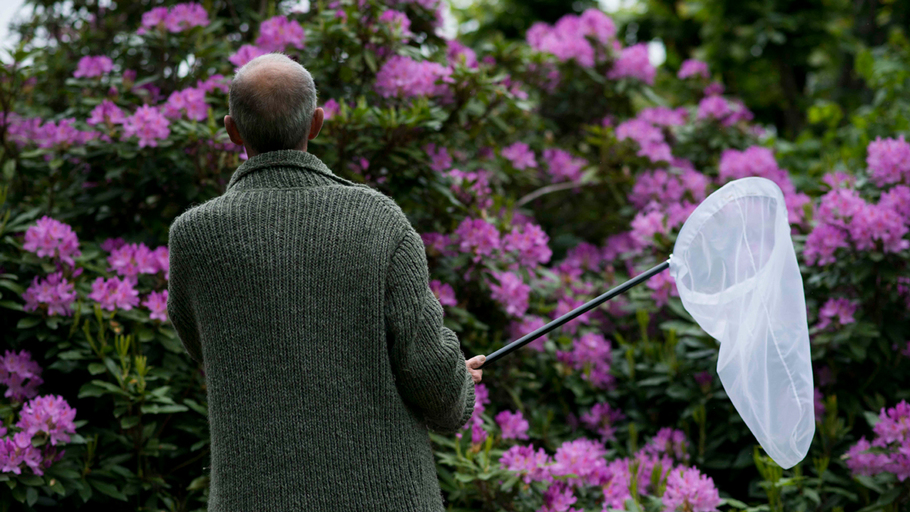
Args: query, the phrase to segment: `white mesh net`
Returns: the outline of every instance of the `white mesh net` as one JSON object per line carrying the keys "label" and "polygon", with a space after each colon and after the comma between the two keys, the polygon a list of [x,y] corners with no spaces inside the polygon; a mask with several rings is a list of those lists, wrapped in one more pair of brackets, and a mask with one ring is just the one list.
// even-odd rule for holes
{"label": "white mesh net", "polygon": [[766,452],[783,468],[790,468],[806,456],[815,430],[813,381],[803,285],[791,239],[784,197],[778,186],[766,178],[750,177],[728,183],[708,197],[692,214],[681,229],[670,262],[670,270],[685,308],[705,331],[720,342],[717,370],[721,381],[734,406]]}

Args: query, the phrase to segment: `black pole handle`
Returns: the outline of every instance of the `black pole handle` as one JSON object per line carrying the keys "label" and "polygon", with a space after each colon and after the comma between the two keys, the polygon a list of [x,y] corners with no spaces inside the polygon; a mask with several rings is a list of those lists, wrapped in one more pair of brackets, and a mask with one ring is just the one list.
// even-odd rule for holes
{"label": "black pole handle", "polygon": [[484,363],[475,369],[482,369],[489,364],[501,358],[583,314],[616,296],[625,292],[636,285],[641,283],[668,268],[670,259],[652,268],[599,296],[543,326],[499,349],[486,357]]}

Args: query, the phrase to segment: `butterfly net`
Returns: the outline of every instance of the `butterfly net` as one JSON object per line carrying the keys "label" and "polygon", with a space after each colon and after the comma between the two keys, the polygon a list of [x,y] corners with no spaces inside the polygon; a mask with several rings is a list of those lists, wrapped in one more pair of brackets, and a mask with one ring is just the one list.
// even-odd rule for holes
{"label": "butterfly net", "polygon": [[763,178],[751,177],[730,182],[709,196],[692,214],[680,230],[670,262],[670,270],[685,308],[705,331],[720,342],[717,371],[725,390],[736,409],[765,451],[783,468],[793,467],[807,454],[815,430],[813,383],[803,285],[792,243],[783,194],[775,183]]}

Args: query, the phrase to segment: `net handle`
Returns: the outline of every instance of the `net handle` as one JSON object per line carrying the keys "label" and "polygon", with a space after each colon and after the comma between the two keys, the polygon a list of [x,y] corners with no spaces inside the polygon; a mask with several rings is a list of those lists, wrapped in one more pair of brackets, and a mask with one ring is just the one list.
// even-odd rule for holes
{"label": "net handle", "polygon": [[483,369],[489,364],[509,354],[542,336],[611,299],[623,293],[668,268],[670,264],[670,259],[652,268],[599,296],[543,326],[533,331],[486,356],[484,363],[475,369]]}

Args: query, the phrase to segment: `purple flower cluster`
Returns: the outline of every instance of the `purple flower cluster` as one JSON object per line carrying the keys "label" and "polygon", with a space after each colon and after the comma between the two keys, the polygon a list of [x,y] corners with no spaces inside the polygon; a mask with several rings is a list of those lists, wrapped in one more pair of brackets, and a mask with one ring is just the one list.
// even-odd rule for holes
{"label": "purple flower cluster", "polygon": [[450,188],[460,200],[466,204],[470,204],[473,200],[480,209],[490,208],[493,203],[492,191],[489,185],[489,181],[491,173],[483,169],[478,169],[472,172],[465,172],[458,169],[452,169],[444,174],[451,178],[453,182]]}
{"label": "purple flower cluster", "polygon": [[491,223],[483,219],[477,219],[465,218],[456,229],[455,233],[460,251],[464,253],[470,253],[474,255],[473,262],[477,264],[483,257],[492,255],[494,250],[500,249],[501,245],[500,235],[498,229]]}
{"label": "purple flower cluster", "polygon": [[42,369],[31,357],[31,353],[24,350],[17,352],[6,350],[4,354],[0,359],[0,383],[8,387],[3,396],[14,402],[22,402],[37,396],[37,387],[44,382],[41,377]]}
{"label": "purple flower cluster", "polygon": [[271,53],[254,45],[244,44],[238,50],[227,59],[237,67],[241,67],[250,61],[264,54]]}
{"label": "purple flower cluster", "polygon": [[858,306],[858,302],[843,298],[831,298],[819,310],[818,317],[819,315],[818,329],[825,329],[836,320],[837,324],[841,326],[856,322],[853,316],[856,311]]}
{"label": "purple flower cluster", "polygon": [[157,319],[163,322],[167,321],[167,302],[168,290],[164,290],[160,292],[154,290],[148,294],[142,302],[142,305],[150,310],[150,319]]}
{"label": "purple flower cluster", "polygon": [[672,109],[665,107],[660,106],[642,109],[638,114],[636,118],[644,120],[656,126],[680,126],[685,124],[688,116],[688,111],[683,107]]}
{"label": "purple flower cluster", "polygon": [[560,182],[564,181],[577,182],[581,180],[583,167],[587,164],[586,159],[574,157],[568,152],[557,148],[545,149],[543,153],[543,158],[547,165],[550,176],[553,182]]}
{"label": "purple flower cluster", "polygon": [[910,475],[910,404],[903,400],[894,407],[888,409],[882,408],[879,415],[879,420],[873,429],[876,438],[870,443],[864,437],[843,456],[849,469],[856,475],[865,475],[870,476],[885,472],[892,473],[903,483]]}
{"label": "purple flower cluster", "polygon": [[90,114],[90,118],[86,121],[90,126],[105,125],[110,129],[113,125],[122,124],[126,119],[126,115],[117,105],[110,100],[104,99],[101,103],[94,108]]}
{"label": "purple flower cluster", "polygon": [[527,484],[533,481],[554,481],[549,472],[548,467],[552,462],[550,457],[542,447],[535,451],[532,446],[514,445],[504,452],[499,461],[500,466],[504,469],[515,472],[520,475],[523,482]]}
{"label": "purple flower cluster", "polygon": [[615,44],[616,27],[612,19],[597,8],[589,8],[580,15],[568,14],[562,17],[552,26],[542,22],[535,22],[526,33],[526,39],[530,47],[538,51],[552,54],[560,61],[573,60],[580,65],[586,67],[594,67],[595,60],[599,60],[606,54],[601,48],[596,51],[591,41],[595,41],[600,46],[611,46]]}
{"label": "purple flower cluster", "polygon": [[289,45],[293,46],[299,49],[304,49],[305,33],[303,28],[298,21],[288,19],[284,16],[274,16],[262,22],[260,26],[260,32],[255,42],[258,47],[266,52],[274,52],[283,51]]}
{"label": "purple flower cluster", "polygon": [[652,290],[651,298],[655,301],[655,304],[659,309],[667,304],[671,296],[676,297],[680,297],[674,281],[670,275],[669,269],[656,275],[647,281],[646,286]]}
{"label": "purple flower cluster", "polygon": [[671,148],[667,143],[661,129],[645,119],[638,118],[634,118],[621,123],[616,128],[615,133],[618,140],[630,139],[638,143],[639,147],[638,155],[650,159],[653,163],[668,162],[672,160]]}
{"label": "purple flower cluster", "polygon": [[45,215],[26,230],[23,250],[35,253],[39,257],[47,257],[56,258],[72,267],[76,266],[73,258],[81,256],[78,238],[71,226]]}
{"label": "purple flower cluster", "polygon": [[860,197],[856,190],[844,188],[834,189],[822,196],[815,216],[818,222],[807,238],[803,254],[808,264],[824,266],[836,261],[835,254],[838,249],[854,249],[859,251],[880,250],[886,253],[897,253],[910,247],[910,242],[904,238],[910,229],[910,219],[906,215],[907,204],[901,204],[901,196],[910,196],[910,190],[905,191],[901,188],[895,187],[890,193],[882,194],[878,204],[868,203]]}
{"label": "purple flower cluster", "polygon": [[72,75],[77,78],[85,78],[98,77],[109,73],[113,68],[113,62],[111,58],[106,56],[84,56],[79,61],[77,65],[77,69]]}
{"label": "purple flower cluster", "polygon": [[513,143],[508,146],[502,148],[501,153],[502,157],[510,161],[513,167],[518,170],[529,168],[536,168],[537,164],[534,153],[526,143],[518,141]]}
{"label": "purple flower cluster", "polygon": [[455,39],[446,40],[447,49],[446,52],[447,58],[449,62],[458,62],[463,59],[465,65],[470,68],[478,68],[479,66],[476,54],[473,50]]}
{"label": "purple flower cluster", "polygon": [[492,298],[502,304],[506,313],[513,317],[523,317],[528,308],[529,298],[531,287],[523,282],[521,276],[512,272],[499,272],[494,274],[494,278],[498,281],[498,284],[490,283],[491,294]]}
{"label": "purple flower cluster", "polygon": [[[38,310],[41,306],[45,306],[49,316],[61,315],[70,316],[73,310],[73,305],[77,296],[73,283],[63,277],[63,271],[48,274],[45,280],[40,281],[36,275],[31,285],[22,295],[25,302],[23,309],[30,312]],[[74,272],[74,276],[81,275],[81,268]]]}
{"label": "purple flower cluster", "polygon": [[810,198],[802,193],[797,193],[787,171],[779,167],[772,151],[768,148],[752,146],[743,151],[728,149],[722,152],[719,164],[719,180],[723,183],[727,181],[752,176],[763,177],[775,182],[780,188],[783,193],[788,211],[789,220],[791,224],[802,224],[804,217],[804,205],[810,202]]}
{"label": "purple flower cluster", "polygon": [[396,97],[445,96],[450,92],[448,84],[453,83],[451,67],[446,67],[438,63],[429,61],[416,61],[407,56],[395,55],[387,60],[377,72],[375,84],[376,92],[383,97]]}
{"label": "purple flower cluster", "polygon": [[[510,325],[510,334],[516,340],[546,325],[546,323],[542,318],[532,315],[528,315],[517,321],[513,321]],[[545,343],[548,339],[547,335],[539,337],[532,341],[527,346],[539,352],[545,351]]]}
{"label": "purple flower cluster", "polygon": [[[64,150],[73,146],[80,146],[97,138],[99,134],[93,131],[80,131],[75,126],[76,118],[68,118],[62,119],[57,122],[52,121],[42,122],[39,118],[23,119],[16,116],[11,116],[9,130],[10,137],[21,147],[34,144],[41,148],[50,149],[59,149]],[[49,154],[45,156],[45,160],[49,160],[53,157]]]}
{"label": "purple flower cluster", "polygon": [[51,445],[56,445],[60,442],[70,442],[70,434],[75,433],[75,427],[73,423],[76,412],[62,397],[54,395],[47,395],[34,398],[25,404],[20,412],[20,419],[17,425],[31,437],[41,432],[47,435]]}
{"label": "purple flower cluster", "polygon": [[653,84],[656,73],[656,68],[650,62],[648,55],[647,44],[641,43],[623,49],[619,58],[615,62],[613,67],[607,74],[607,78],[616,80],[622,78],[634,78],[650,85]]}
{"label": "purple flower cluster", "polygon": [[677,75],[678,79],[686,79],[695,76],[700,76],[706,79],[710,77],[709,68],[706,62],[694,59],[688,59],[683,62]]}
{"label": "purple flower cluster", "polygon": [[573,341],[573,349],[569,351],[557,351],[557,359],[578,371],[582,372],[582,379],[590,382],[593,387],[600,389],[611,389],[615,383],[615,378],[609,373],[612,360],[612,344],[599,333],[588,332]]}
{"label": "purple flower cluster", "polygon": [[548,247],[549,237],[537,224],[526,224],[525,225],[513,227],[512,231],[502,238],[502,247],[504,251],[511,251],[515,253],[517,262],[521,265],[530,268],[547,263],[552,255],[552,250]]}
{"label": "purple flower cluster", "polygon": [[[729,101],[717,94],[710,94],[700,100],[697,110],[697,120],[708,120],[713,119],[719,122],[724,126],[728,127],[734,125],[740,121],[750,121],[755,116],[745,106],[741,101]],[[716,92],[714,90],[705,92]]]}
{"label": "purple flower cluster", "polygon": [[503,439],[519,439],[528,440],[527,430],[529,429],[529,424],[520,411],[514,412],[504,410],[497,414],[494,418],[501,430]]}
{"label": "purple flower cluster", "polygon": [[464,425],[463,429],[468,429],[474,426],[482,426],[483,422],[482,414],[485,410],[485,405],[490,404],[489,393],[485,385],[481,383],[475,385],[475,404],[471,419]]}
{"label": "purple flower cluster", "polygon": [[138,274],[154,274],[164,271],[166,280],[169,275],[169,252],[167,246],[159,246],[153,251],[142,242],[121,245],[111,250],[107,260],[110,266],[107,270],[114,271],[119,275],[134,279]]}
{"label": "purple flower cluster", "polygon": [[616,439],[615,432],[617,423],[626,417],[620,410],[613,409],[608,403],[604,402],[595,404],[590,410],[582,414],[580,418],[583,425],[600,435],[600,441],[605,444],[610,441]]}
{"label": "purple flower cluster", "polygon": [[443,172],[451,168],[452,164],[452,159],[448,152],[447,148],[442,146],[438,146],[434,143],[428,143],[423,148],[430,160],[430,168],[437,172]]}
{"label": "purple flower cluster", "polygon": [[901,182],[910,183],[910,145],[904,140],[904,136],[900,135],[898,139],[889,138],[883,140],[879,137],[868,145],[866,161],[873,181],[880,186]]}
{"label": "purple flower cluster", "polygon": [[410,30],[411,21],[410,20],[405,13],[391,9],[387,9],[379,16],[379,21],[388,25],[393,33],[404,41],[406,41],[414,35]]}
{"label": "purple flower cluster", "polygon": [[123,133],[120,140],[125,140],[135,136],[139,138],[139,147],[157,147],[158,141],[168,138],[170,134],[169,121],[159,109],[147,105],[143,105],[137,109],[137,111],[126,119],[123,124]]}
{"label": "purple flower cluster", "polygon": [[185,89],[172,92],[168,98],[163,110],[165,116],[172,119],[176,119],[185,114],[188,119],[199,121],[207,120],[208,114],[208,106],[205,99],[205,89],[189,87]]}
{"label": "purple flower cluster", "polygon": [[128,278],[122,279],[115,277],[108,279],[99,276],[92,284],[92,292],[87,296],[91,299],[99,303],[102,308],[112,312],[117,309],[130,310],[139,304],[138,292],[134,287],[134,283]]}
{"label": "purple flower cluster", "polygon": [[439,301],[442,306],[456,306],[457,304],[453,288],[449,284],[440,282],[439,280],[433,280],[428,284],[431,290]]}
{"label": "purple flower cluster", "polygon": [[177,33],[198,26],[208,26],[210,22],[206,11],[203,6],[194,2],[177,4],[169,7],[157,7],[143,14],[140,28],[136,31],[140,36],[151,30],[156,31],[166,30],[172,33]]}
{"label": "purple flower cluster", "polygon": [[718,491],[715,486],[712,479],[702,474],[695,468],[675,468],[667,477],[667,487],[663,495],[662,500],[668,511],[682,510],[694,512],[711,512],[716,511],[721,502]]}
{"label": "purple flower cluster", "polygon": [[705,175],[689,167],[682,167],[675,171],[662,169],[643,172],[637,179],[628,197],[629,201],[638,208],[644,208],[650,204],[659,205],[668,205],[674,203],[679,203],[685,200],[697,204],[705,199],[710,181]]}

